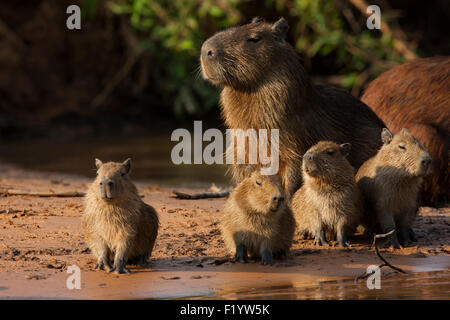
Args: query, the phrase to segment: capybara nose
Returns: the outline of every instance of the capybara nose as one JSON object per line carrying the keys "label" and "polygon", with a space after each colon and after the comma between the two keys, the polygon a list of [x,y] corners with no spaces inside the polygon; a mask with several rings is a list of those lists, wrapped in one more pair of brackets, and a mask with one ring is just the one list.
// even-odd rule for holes
{"label": "capybara nose", "polygon": [[421,162],[424,167],[428,167],[431,163],[432,160],[430,156],[427,156],[423,158]]}
{"label": "capybara nose", "polygon": [[208,40],[202,45],[201,52],[202,57],[205,58],[211,59],[216,57],[217,53],[217,50],[211,40]]}
{"label": "capybara nose", "polygon": [[107,184],[109,187],[113,187],[114,186],[114,182],[112,181],[108,181]]}
{"label": "capybara nose", "polygon": [[282,196],[273,196],[272,200],[275,201],[281,202],[284,201],[284,197]]}

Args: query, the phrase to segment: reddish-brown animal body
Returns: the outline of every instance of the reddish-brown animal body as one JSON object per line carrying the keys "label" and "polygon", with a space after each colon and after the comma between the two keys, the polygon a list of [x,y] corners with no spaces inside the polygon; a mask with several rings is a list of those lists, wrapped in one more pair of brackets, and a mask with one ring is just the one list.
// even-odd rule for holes
{"label": "reddish-brown animal body", "polygon": [[450,129],[450,57],[434,57],[430,58],[417,59],[399,66],[382,74],[369,85],[361,98],[363,102],[370,106],[385,123],[391,131],[396,132],[406,128],[423,143],[433,160],[430,174],[425,179],[421,199],[424,204],[435,205],[449,202],[450,173],[449,167]]}

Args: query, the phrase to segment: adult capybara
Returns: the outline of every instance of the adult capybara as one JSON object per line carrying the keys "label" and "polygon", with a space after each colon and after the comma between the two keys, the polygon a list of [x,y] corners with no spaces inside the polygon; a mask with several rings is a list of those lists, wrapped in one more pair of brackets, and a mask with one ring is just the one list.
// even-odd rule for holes
{"label": "adult capybara", "polygon": [[[130,273],[125,264],[145,265],[152,252],[158,232],[159,223],[157,213],[154,208],[142,201],[135,186],[130,180],[129,175],[132,160],[128,159],[122,163],[108,162],[103,164],[100,160],[96,159],[96,165],[98,169],[95,181],[90,185],[85,198],[85,210],[82,221],[88,245],[97,260],[96,268],[118,273]],[[114,258],[113,266],[111,266],[110,258]]]}
{"label": "adult capybara", "polygon": [[295,221],[292,213],[285,203],[280,178],[275,175],[269,176],[260,174],[259,170],[252,170],[250,174],[246,170],[248,175],[233,191],[225,204],[220,222],[220,228],[225,244],[235,255],[235,260],[241,262],[248,262],[247,252],[253,257],[261,257],[261,265],[274,265],[273,256],[278,257],[286,256],[291,246],[295,228]]}
{"label": "adult capybara", "polygon": [[433,159],[430,174],[425,178],[421,198],[423,203],[429,205],[437,205],[449,202],[450,178],[449,160],[450,138],[450,57],[433,57],[413,60],[387,71],[371,82],[363,94],[361,99],[374,110],[377,115],[385,122],[388,128],[394,132],[400,131],[402,128],[406,128],[423,143]]}
{"label": "adult capybara", "polygon": [[411,241],[416,241],[412,227],[418,207],[417,200],[423,177],[428,173],[432,159],[420,141],[405,129],[394,136],[388,129],[384,129],[382,133],[383,146],[376,155],[365,162],[357,172],[356,181],[365,199],[365,223],[369,230],[378,233],[386,233],[394,229],[396,230],[385,242],[385,246],[399,248],[399,243],[405,245]]}
{"label": "adult capybara", "polygon": [[[322,140],[334,141],[338,143],[350,142],[353,147],[348,158],[351,164],[356,168],[375,153],[381,145],[378,138],[384,125],[371,109],[344,90],[328,86],[319,86],[313,85],[303,66],[294,48],[285,39],[289,27],[283,18],[272,24],[264,22],[261,18],[254,18],[250,24],[232,28],[218,33],[203,43],[200,58],[203,78],[213,84],[224,87],[220,98],[221,112],[227,126],[232,129],[279,129],[279,172],[286,195],[289,199],[301,184],[301,167],[302,155],[313,145]],[[238,182],[244,177],[245,165],[235,164],[232,168],[234,181]]]}
{"label": "adult capybara", "polygon": [[325,233],[335,236],[337,245],[347,247],[347,235],[352,232],[361,220],[363,204],[361,195],[355,181],[355,171],[346,158],[351,148],[349,143],[338,145],[334,142],[322,141],[309,149],[303,157],[303,185],[293,196],[291,207],[295,217],[300,234],[313,236],[316,244],[321,245],[328,244]]}

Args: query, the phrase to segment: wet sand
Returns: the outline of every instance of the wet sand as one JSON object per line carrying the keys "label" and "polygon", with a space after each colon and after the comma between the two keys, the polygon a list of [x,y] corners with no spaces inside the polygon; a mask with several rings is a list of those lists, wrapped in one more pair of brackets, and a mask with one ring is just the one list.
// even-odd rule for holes
{"label": "wet sand", "polygon": [[[287,261],[278,261],[275,266],[260,266],[258,262],[246,264],[236,264],[230,261],[230,255],[224,247],[217,224],[225,199],[178,200],[171,197],[171,188],[137,182],[139,192],[144,195],[144,201],[154,206],[160,214],[161,225],[155,249],[148,268],[131,268],[133,274],[117,275],[94,270],[95,262],[84,241],[81,225],[83,198],[45,198],[26,196],[0,197],[0,298],[63,299],[171,299],[175,298],[276,299],[323,299],[430,298],[450,299],[449,287],[450,279],[450,207],[438,208],[421,207],[414,227],[419,239],[417,245],[402,249],[386,249],[381,252],[391,263],[411,273],[401,275],[387,268],[382,269],[382,290],[367,290],[364,279],[355,285],[352,279],[365,271],[368,265],[381,263],[370,246],[371,239],[356,235],[350,239],[350,248],[323,248],[314,245],[312,241],[295,238],[291,254]],[[0,189],[23,189],[37,191],[84,191],[91,180],[80,176],[25,170],[0,164]],[[81,267],[81,290],[69,290],[66,285],[67,269],[71,264]],[[181,189],[177,190],[193,192],[205,189]]]}

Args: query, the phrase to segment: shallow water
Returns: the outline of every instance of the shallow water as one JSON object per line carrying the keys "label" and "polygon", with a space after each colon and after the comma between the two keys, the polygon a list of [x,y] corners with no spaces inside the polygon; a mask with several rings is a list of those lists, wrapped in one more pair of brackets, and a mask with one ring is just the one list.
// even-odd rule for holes
{"label": "shallow water", "polygon": [[38,171],[55,172],[74,174],[90,177],[94,176],[95,170],[94,159],[98,158],[104,161],[123,161],[128,157],[132,158],[132,178],[137,181],[156,183],[164,185],[185,185],[195,187],[209,186],[212,182],[218,185],[225,185],[229,183],[229,179],[226,175],[226,165],[199,165],[189,164],[175,165],[171,159],[171,150],[179,142],[172,142],[169,135],[127,138],[102,139],[71,143],[41,141],[22,143],[0,143],[0,162]]}
{"label": "shallow water", "polygon": [[313,299],[332,299],[343,300],[366,299],[419,299],[423,300],[432,299],[439,299],[446,300],[450,299],[450,271],[417,272],[411,273],[404,275],[397,273],[392,273],[381,277],[381,288],[369,290],[366,283],[367,279],[361,279],[356,285],[353,279],[344,279],[329,281],[320,281],[312,285],[299,281],[295,281],[273,285],[247,288],[224,288],[204,296],[188,297],[186,298],[203,299],[235,299],[239,300],[252,299],[260,300],[269,299]]}

